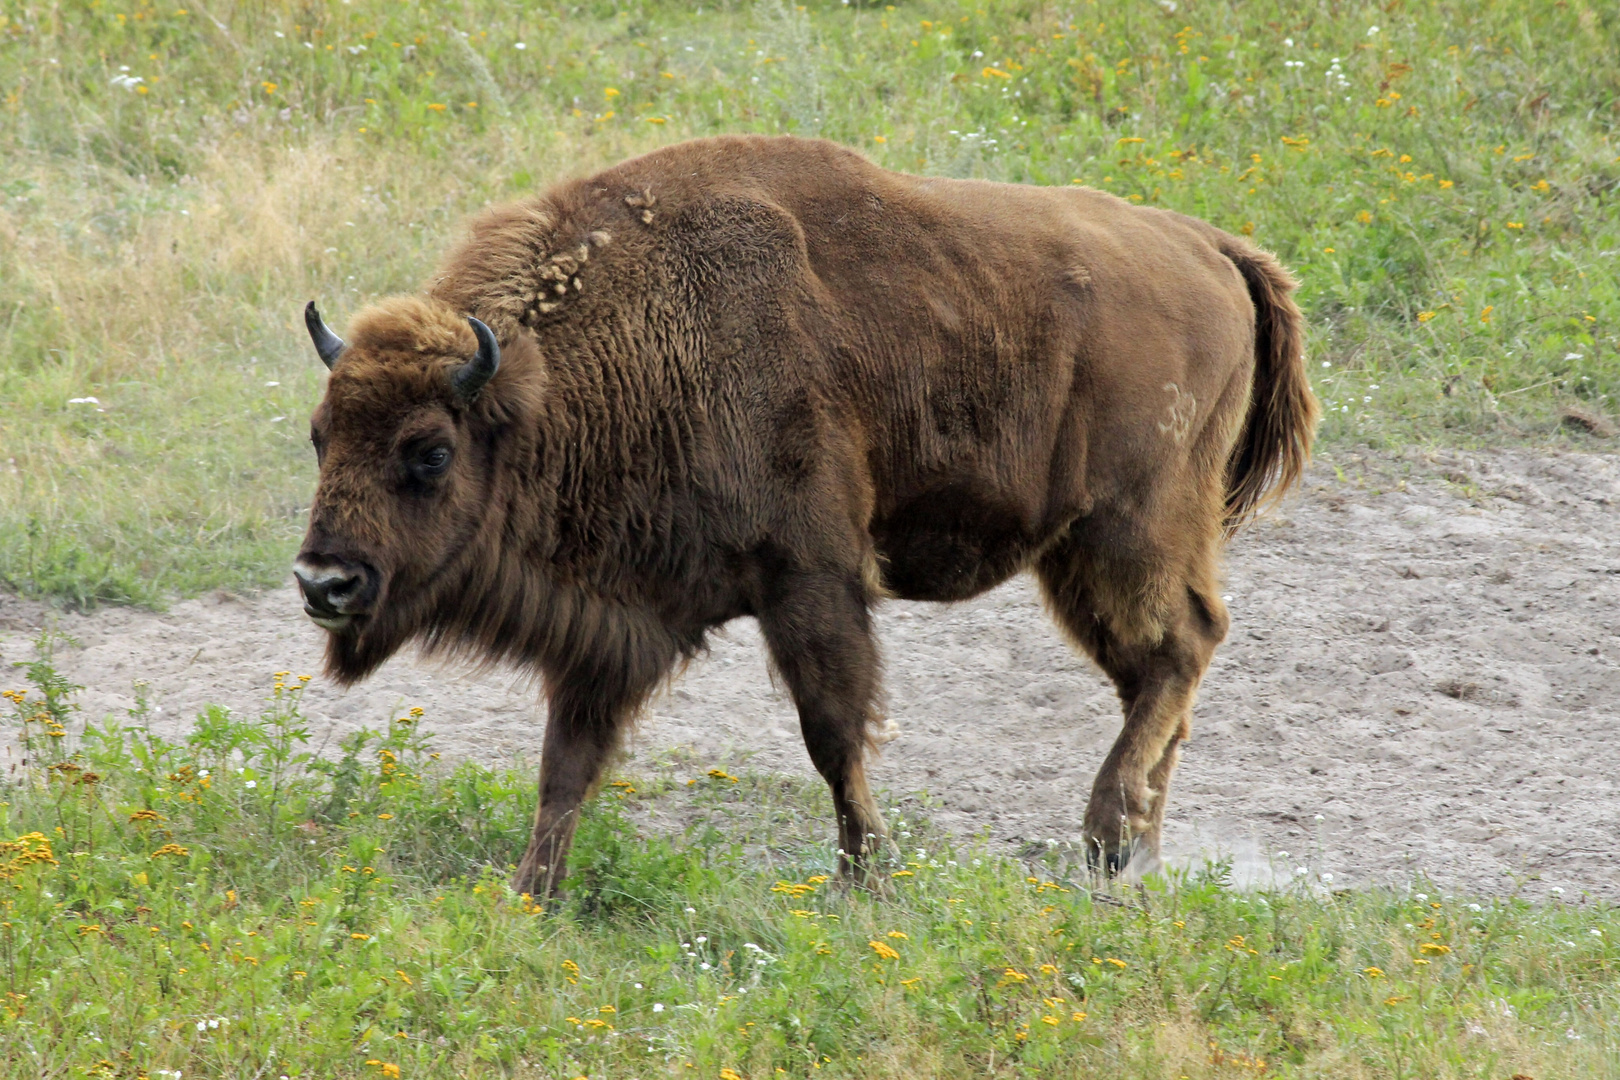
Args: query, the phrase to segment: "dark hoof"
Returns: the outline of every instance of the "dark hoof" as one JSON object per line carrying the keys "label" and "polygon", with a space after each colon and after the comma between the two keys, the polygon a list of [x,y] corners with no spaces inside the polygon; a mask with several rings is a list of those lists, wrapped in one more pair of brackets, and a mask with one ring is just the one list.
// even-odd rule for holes
{"label": "dark hoof", "polygon": [[1117,876],[1130,864],[1136,853],[1139,846],[1135,840],[1123,843],[1111,848],[1099,842],[1093,842],[1087,845],[1086,852],[1087,867],[1093,874],[1101,874],[1111,878]]}

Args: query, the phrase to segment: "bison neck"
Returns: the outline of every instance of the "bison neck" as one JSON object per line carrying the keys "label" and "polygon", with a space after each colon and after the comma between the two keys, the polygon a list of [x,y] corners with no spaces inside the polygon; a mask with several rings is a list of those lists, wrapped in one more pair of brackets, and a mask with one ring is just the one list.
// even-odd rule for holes
{"label": "bison neck", "polygon": [[[739,613],[734,593],[702,587],[703,515],[694,477],[684,465],[696,454],[693,428],[669,402],[680,400],[661,373],[610,355],[569,355],[565,349],[548,349],[543,369],[503,371],[504,410],[484,416],[492,479],[484,519],[475,540],[436,593],[420,639],[426,650],[518,664],[551,676],[610,661],[637,673],[699,649],[704,630]],[[512,408],[514,400],[532,403],[520,413]]]}

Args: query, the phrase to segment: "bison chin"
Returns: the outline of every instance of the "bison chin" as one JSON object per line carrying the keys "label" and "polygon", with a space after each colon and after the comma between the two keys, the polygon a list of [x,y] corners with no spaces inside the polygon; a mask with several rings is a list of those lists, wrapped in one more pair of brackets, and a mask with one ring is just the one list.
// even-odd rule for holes
{"label": "bison chin", "polygon": [[410,636],[408,632],[403,632],[387,618],[374,614],[355,617],[342,630],[329,630],[325,655],[325,675],[341,686],[349,687],[366,678],[391,657]]}

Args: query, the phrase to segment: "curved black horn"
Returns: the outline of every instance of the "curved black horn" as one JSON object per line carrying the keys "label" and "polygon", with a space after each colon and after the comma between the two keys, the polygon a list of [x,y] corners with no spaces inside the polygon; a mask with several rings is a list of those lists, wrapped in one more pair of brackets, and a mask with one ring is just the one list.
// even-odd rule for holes
{"label": "curved black horn", "polygon": [[468,321],[479,342],[479,354],[455,371],[451,382],[457,394],[465,400],[470,400],[496,374],[500,361],[500,350],[494,334],[487,325],[476,318],[468,316]]}
{"label": "curved black horn", "polygon": [[333,367],[344,347],[344,342],[326,326],[312,299],[307,305],[305,311],[305,322],[318,355],[328,369]]}

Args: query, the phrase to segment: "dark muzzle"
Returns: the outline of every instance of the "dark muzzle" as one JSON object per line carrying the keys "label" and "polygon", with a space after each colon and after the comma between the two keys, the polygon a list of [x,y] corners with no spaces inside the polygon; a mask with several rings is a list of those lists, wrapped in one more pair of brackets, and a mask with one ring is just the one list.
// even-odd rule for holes
{"label": "dark muzzle", "polygon": [[355,619],[370,614],[378,593],[378,575],[375,569],[365,564],[326,554],[305,552],[295,560],[293,571],[303,596],[305,613],[317,624],[334,633],[349,629]]}

